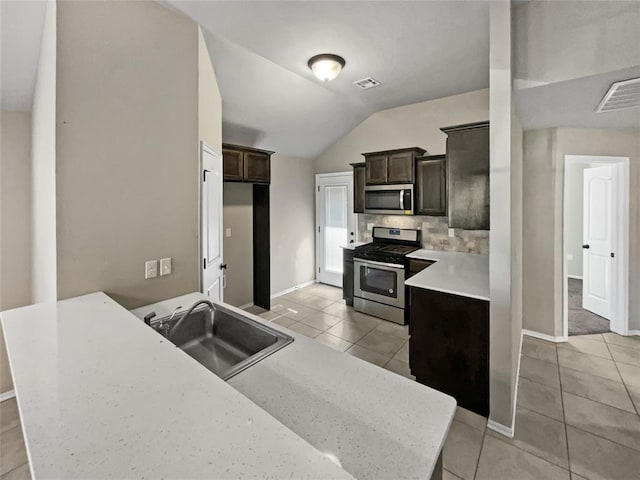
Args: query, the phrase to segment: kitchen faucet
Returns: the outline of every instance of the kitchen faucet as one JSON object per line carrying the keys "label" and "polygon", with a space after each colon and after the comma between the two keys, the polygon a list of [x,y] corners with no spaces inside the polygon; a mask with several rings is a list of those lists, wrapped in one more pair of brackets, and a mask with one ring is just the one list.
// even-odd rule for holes
{"label": "kitchen faucet", "polygon": [[206,299],[202,299],[194,303],[187,311],[168,332],[167,338],[170,338],[184,321],[188,317],[189,317],[195,308],[202,304],[207,305],[210,311],[212,324],[213,322],[214,316],[216,308],[212,302]]}
{"label": "kitchen faucet", "polygon": [[178,312],[182,309],[182,306],[177,306],[173,311],[171,315],[168,320],[161,319],[159,325],[155,328],[160,334],[166,338],[169,338],[170,330],[170,323]]}

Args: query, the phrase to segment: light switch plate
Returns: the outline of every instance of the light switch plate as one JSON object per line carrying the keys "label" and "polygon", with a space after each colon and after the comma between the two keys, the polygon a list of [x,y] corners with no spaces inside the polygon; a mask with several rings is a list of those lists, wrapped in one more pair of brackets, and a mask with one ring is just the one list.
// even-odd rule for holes
{"label": "light switch plate", "polygon": [[173,258],[169,257],[168,258],[164,258],[160,259],[160,275],[163,276],[171,274],[172,270],[172,259]]}
{"label": "light switch plate", "polygon": [[452,238],[455,236],[455,232],[453,228],[448,228],[448,236]]}
{"label": "light switch plate", "polygon": [[146,261],[145,264],[145,279],[148,279],[157,277],[158,273],[157,266],[157,260],[152,260],[154,261]]}
{"label": "light switch plate", "polygon": [[231,228],[226,228],[225,231],[225,236],[227,237],[231,237]]}
{"label": "light switch plate", "polygon": [[572,261],[573,260],[573,256],[572,254],[568,254],[568,261]]}
{"label": "light switch plate", "polygon": [[374,226],[374,223],[367,223],[367,230],[372,230]]}

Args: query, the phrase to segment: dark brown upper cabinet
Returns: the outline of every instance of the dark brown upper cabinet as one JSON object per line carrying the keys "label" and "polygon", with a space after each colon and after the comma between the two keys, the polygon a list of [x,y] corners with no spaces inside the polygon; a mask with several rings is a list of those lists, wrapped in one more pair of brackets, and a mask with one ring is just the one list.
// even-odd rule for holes
{"label": "dark brown upper cabinet", "polygon": [[270,161],[271,155],[275,152],[227,144],[223,144],[224,181],[242,182],[267,184],[270,183]]}
{"label": "dark brown upper cabinet", "polygon": [[401,184],[414,183],[415,163],[415,158],[424,154],[427,151],[418,147],[409,148],[367,153],[362,154],[365,158],[366,185]]}
{"label": "dark brown upper cabinet", "polygon": [[490,229],[489,206],[489,121],[455,126],[440,129],[447,134],[447,187],[449,227],[471,230],[486,230]]}
{"label": "dark brown upper cabinet", "polygon": [[415,214],[419,215],[440,216],[447,215],[446,177],[446,155],[422,156],[416,158],[416,197]]}
{"label": "dark brown upper cabinet", "polygon": [[353,197],[354,213],[364,213],[364,196],[366,169],[366,165],[364,162],[358,163],[351,164],[353,168]]}

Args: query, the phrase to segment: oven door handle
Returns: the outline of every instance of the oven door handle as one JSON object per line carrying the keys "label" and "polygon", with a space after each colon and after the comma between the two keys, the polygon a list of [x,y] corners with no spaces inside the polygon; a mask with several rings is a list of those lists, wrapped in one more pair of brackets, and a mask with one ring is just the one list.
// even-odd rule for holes
{"label": "oven door handle", "polygon": [[400,270],[404,270],[404,266],[403,265],[387,263],[369,260],[366,260],[355,257],[354,260],[366,267],[368,264],[386,267],[395,269]]}

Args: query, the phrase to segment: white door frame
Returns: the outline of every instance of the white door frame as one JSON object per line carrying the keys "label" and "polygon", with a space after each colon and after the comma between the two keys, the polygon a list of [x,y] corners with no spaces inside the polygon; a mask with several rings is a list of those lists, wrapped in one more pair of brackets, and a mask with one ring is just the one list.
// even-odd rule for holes
{"label": "white door frame", "polygon": [[610,324],[611,331],[624,335],[630,335],[628,326],[629,278],[629,212],[630,208],[629,189],[629,157],[573,155],[565,155],[563,169],[563,232],[562,259],[563,271],[563,341],[568,340],[568,247],[567,243],[568,217],[567,201],[568,180],[567,169],[568,165],[585,164],[607,164],[613,166],[614,187],[613,192],[614,198],[612,202],[614,209],[616,227],[614,233],[615,239],[613,243],[616,255],[612,268],[612,306]]}
{"label": "white door frame", "polygon": [[[319,226],[320,211],[320,207],[318,199],[319,195],[319,180],[323,178],[328,178],[340,176],[349,176],[353,177],[353,171],[348,171],[346,172],[341,172],[318,174],[315,175],[315,197],[316,201],[315,223],[314,227],[315,229],[315,250],[316,254],[315,273],[315,282],[319,283],[318,270],[320,263],[321,265],[320,244],[319,238],[320,234],[318,230]],[[352,220],[354,228],[355,236],[354,241],[357,242],[358,240],[357,215],[352,212],[348,212],[348,215],[352,216]]]}

